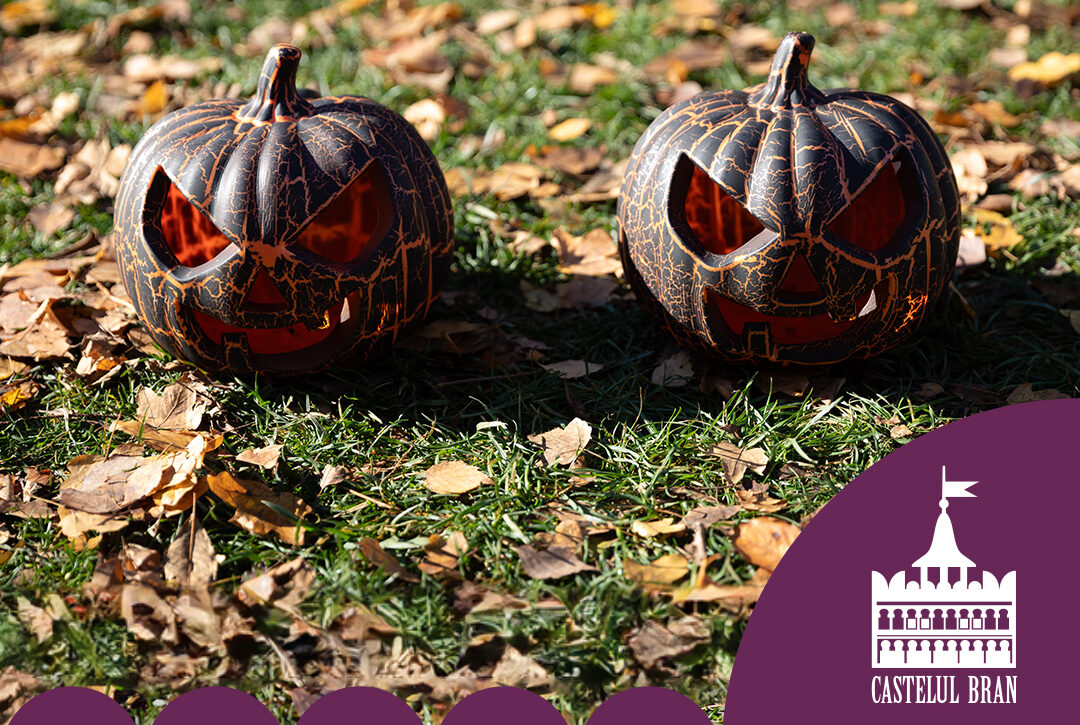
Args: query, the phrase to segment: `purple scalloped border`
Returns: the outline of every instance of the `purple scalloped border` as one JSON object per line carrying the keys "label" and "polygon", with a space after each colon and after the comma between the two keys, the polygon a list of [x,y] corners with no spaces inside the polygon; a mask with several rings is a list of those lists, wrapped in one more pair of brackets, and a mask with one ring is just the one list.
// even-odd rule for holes
{"label": "purple scalloped border", "polygon": [[[252,695],[226,687],[209,687],[182,694],[169,703],[157,717],[154,725],[279,725],[275,716]],[[566,721],[557,709],[543,698],[526,690],[510,687],[495,687],[472,693],[452,708],[443,721],[443,725],[505,725],[512,717],[513,725],[565,725]],[[326,694],[314,703],[299,720],[299,725],[339,725],[344,722],[378,725],[420,725],[421,720],[411,707],[392,694],[375,688],[351,687]],[[133,725],[133,720],[121,705],[102,693],[87,688],[63,687],[37,695],[21,708],[11,720],[10,725],[55,725],[75,720],[80,725]],[[643,687],[616,693],[599,707],[588,721],[588,725],[655,725],[664,721],[681,725],[709,725],[710,720],[699,707],[683,695],[663,688]]]}

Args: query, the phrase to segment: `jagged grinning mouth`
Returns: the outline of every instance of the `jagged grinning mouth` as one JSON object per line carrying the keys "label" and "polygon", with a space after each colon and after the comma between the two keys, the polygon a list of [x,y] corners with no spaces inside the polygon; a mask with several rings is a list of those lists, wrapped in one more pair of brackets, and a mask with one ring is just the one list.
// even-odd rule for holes
{"label": "jagged grinning mouth", "polygon": [[343,300],[336,303],[325,312],[323,325],[312,329],[301,323],[271,328],[246,328],[234,326],[194,309],[189,309],[193,322],[213,344],[223,348],[227,336],[244,336],[251,354],[262,356],[289,355],[306,351],[311,353],[324,352],[323,347],[337,343],[342,337],[339,333],[355,327],[359,298],[359,293],[353,293]]}
{"label": "jagged grinning mouth", "polygon": [[810,344],[834,339],[844,334],[854,325],[867,317],[885,304],[889,286],[884,281],[858,299],[857,307],[860,311],[853,320],[836,321],[826,313],[801,317],[773,315],[761,312],[727,298],[711,289],[705,291],[706,311],[712,321],[721,320],[724,328],[736,339],[744,340],[747,324],[759,330],[764,326],[773,344],[786,345]]}

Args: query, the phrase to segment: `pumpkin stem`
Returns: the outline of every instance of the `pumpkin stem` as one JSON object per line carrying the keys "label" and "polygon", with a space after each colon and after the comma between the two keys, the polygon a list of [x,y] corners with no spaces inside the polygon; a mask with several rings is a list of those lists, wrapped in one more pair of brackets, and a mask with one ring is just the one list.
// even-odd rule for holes
{"label": "pumpkin stem", "polygon": [[809,83],[807,76],[807,67],[816,41],[809,33],[797,32],[788,34],[782,39],[774,56],[767,81],[750,94],[749,105],[768,108],[775,111],[795,105],[814,105],[824,100],[824,95]]}
{"label": "pumpkin stem", "polygon": [[311,114],[314,110],[310,103],[298,95],[296,84],[296,75],[301,55],[300,49],[295,46],[287,44],[277,44],[270,49],[265,59],[255,93],[251,99],[236,112],[236,119],[256,123],[262,123],[278,121],[293,121],[302,116]]}

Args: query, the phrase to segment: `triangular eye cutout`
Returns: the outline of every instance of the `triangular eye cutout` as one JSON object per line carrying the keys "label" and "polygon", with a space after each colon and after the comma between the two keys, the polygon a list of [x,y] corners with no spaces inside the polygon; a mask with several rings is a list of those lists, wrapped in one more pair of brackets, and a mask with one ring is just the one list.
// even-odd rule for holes
{"label": "triangular eye cutout", "polygon": [[885,165],[867,187],[855,197],[846,209],[827,226],[829,230],[847,242],[866,251],[879,251],[892,240],[908,212],[904,189],[914,182],[906,178],[911,174],[906,153],[900,153]]}
{"label": "triangular eye cutout", "polygon": [[715,254],[730,254],[751,240],[765,229],[763,225],[715,182],[695,163],[684,157],[676,173],[686,173],[686,165],[692,169],[684,202],[685,218],[693,234],[705,249]]}
{"label": "triangular eye cutout", "polygon": [[394,212],[392,196],[384,174],[378,163],[373,162],[310,221],[297,238],[296,243],[321,258],[340,264],[358,263],[367,259],[383,239],[391,224]]}
{"label": "triangular eye cutout", "polygon": [[169,249],[180,264],[186,267],[196,267],[210,261],[229,247],[231,241],[221,233],[212,221],[188,201],[180,190],[159,170],[159,177],[165,180],[168,184],[159,220],[163,237]]}

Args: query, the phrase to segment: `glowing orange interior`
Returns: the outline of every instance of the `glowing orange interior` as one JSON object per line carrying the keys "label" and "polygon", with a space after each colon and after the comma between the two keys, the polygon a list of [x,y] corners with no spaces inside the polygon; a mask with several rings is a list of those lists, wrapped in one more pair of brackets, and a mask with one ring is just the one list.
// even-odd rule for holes
{"label": "glowing orange interior", "polygon": [[170,181],[160,218],[162,233],[168,246],[180,264],[189,267],[195,267],[211,260],[231,243],[218,229],[212,221],[193,206]]}
{"label": "glowing orange interior", "polygon": [[905,215],[905,203],[898,175],[892,163],[887,163],[874,179],[827,228],[853,245],[869,251],[875,251],[884,247],[893,237]]}
{"label": "glowing orange interior", "polygon": [[374,164],[370,164],[347,188],[317,214],[310,224],[304,228],[297,239],[298,244],[325,259],[342,264],[368,257],[381,240],[392,215],[392,199],[381,170]]}
{"label": "glowing orange interior", "polygon": [[[806,317],[786,317],[762,313],[708,290],[706,294],[706,304],[721,315],[725,323],[735,335],[741,336],[746,323],[768,323],[773,342],[777,344],[802,344],[831,339],[845,332],[856,320],[835,322],[827,313]],[[862,310],[870,298],[870,293],[866,293],[857,301],[857,310]]]}
{"label": "glowing orange interior", "polygon": [[727,254],[737,249],[763,230],[764,226],[740,204],[731,197],[703,171],[694,163],[685,203],[685,213],[687,221],[695,236],[707,250],[715,254]]}
{"label": "glowing orange interior", "polygon": [[[343,319],[344,302],[338,302],[329,309],[325,315],[323,326],[314,330],[310,330],[300,323],[278,328],[241,328],[230,325],[196,310],[192,310],[193,317],[206,335],[217,345],[223,345],[223,336],[227,333],[240,333],[245,334],[250,351],[254,354],[278,354],[295,352],[306,349],[325,341],[347,318]],[[350,295],[350,315],[357,300]]]}

